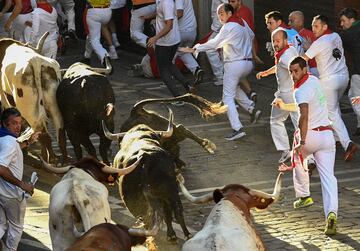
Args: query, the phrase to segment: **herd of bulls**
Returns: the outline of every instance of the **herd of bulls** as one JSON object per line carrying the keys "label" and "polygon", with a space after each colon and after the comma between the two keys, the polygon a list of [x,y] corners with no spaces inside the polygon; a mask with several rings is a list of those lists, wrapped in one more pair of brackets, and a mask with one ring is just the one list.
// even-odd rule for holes
{"label": "herd of bulls", "polygon": [[[253,225],[250,214],[250,208],[265,209],[279,198],[282,174],[280,172],[272,195],[236,184],[231,184],[198,198],[191,195],[186,189],[181,171],[185,163],[179,158],[180,150],[178,143],[187,138],[192,139],[210,153],[214,153],[216,146],[210,140],[199,137],[182,125],[173,124],[173,113],[169,108],[169,119],[144,108],[147,104],[181,101],[193,106],[205,117],[224,113],[227,107],[210,102],[198,96],[190,94],[174,98],[148,99],[141,101],[134,105],[127,120],[121,125],[119,133],[114,133],[114,118],[115,96],[110,83],[105,75],[112,70],[110,64],[105,68],[93,68],[83,63],[76,63],[63,71],[56,61],[39,55],[46,33],[35,49],[12,39],[0,39],[0,66],[1,102],[4,107],[16,106],[30,126],[36,131],[43,131],[40,141],[42,148],[43,166],[49,171],[63,175],[62,180],[51,189],[49,211],[49,229],[54,250],[130,250],[132,246],[145,243],[147,236],[153,236],[157,234],[160,222],[165,221],[167,228],[167,237],[169,241],[176,241],[177,237],[172,226],[173,216],[180,225],[188,241],[183,246],[183,250],[265,250],[264,246]],[[212,200],[216,203],[207,220],[203,229],[193,237],[186,227],[179,192],[179,188],[187,199],[194,203],[204,203]],[[134,217],[142,219],[144,228],[139,229],[113,224],[108,199],[108,190],[104,184],[113,184],[118,181],[121,199]],[[48,115],[52,119],[62,155],[62,162],[67,162],[66,133],[73,146],[77,162],[65,167],[55,167],[47,162],[57,158],[51,147],[51,139],[47,129]],[[108,154],[111,141],[118,141],[119,149],[111,167]],[[103,162],[97,160],[96,151],[89,138],[95,132],[100,138],[99,152]],[[81,145],[85,148],[90,156],[83,158]]]}

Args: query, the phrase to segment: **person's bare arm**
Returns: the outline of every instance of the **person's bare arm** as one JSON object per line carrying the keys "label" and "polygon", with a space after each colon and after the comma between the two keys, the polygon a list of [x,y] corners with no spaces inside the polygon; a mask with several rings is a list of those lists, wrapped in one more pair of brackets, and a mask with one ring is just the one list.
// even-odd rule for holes
{"label": "person's bare arm", "polygon": [[149,47],[153,47],[158,39],[159,39],[167,34],[172,30],[173,26],[173,19],[169,19],[171,20],[165,20],[165,25],[163,29],[158,33],[154,36],[150,38],[149,39],[147,45]]}
{"label": "person's bare arm", "polygon": [[256,78],[259,79],[263,77],[265,77],[276,73],[276,65],[274,65],[274,66],[264,71],[259,72],[256,74]]}
{"label": "person's bare arm", "polygon": [[22,9],[22,1],[20,0],[15,0],[15,5],[14,9],[12,13],[7,20],[4,25],[4,27],[5,31],[9,31],[12,24],[16,17],[21,13]]}
{"label": "person's bare arm", "polygon": [[306,103],[301,103],[303,104],[299,104],[300,112],[299,122],[300,138],[300,145],[301,145],[305,144],[308,128],[308,104]]}
{"label": "person's bare arm", "polygon": [[12,2],[11,0],[6,0],[5,3],[4,7],[3,8],[0,13],[0,17],[2,16],[11,8]]}
{"label": "person's bare arm", "polygon": [[33,184],[25,182],[21,181],[15,177],[9,169],[1,165],[0,166],[0,176],[6,181],[14,185],[31,194],[33,194],[34,190]]}
{"label": "person's bare arm", "polygon": [[272,103],[272,105],[282,110],[289,111],[289,112],[293,112],[297,111],[297,108],[296,103],[284,103],[282,99],[280,98],[276,98]]}

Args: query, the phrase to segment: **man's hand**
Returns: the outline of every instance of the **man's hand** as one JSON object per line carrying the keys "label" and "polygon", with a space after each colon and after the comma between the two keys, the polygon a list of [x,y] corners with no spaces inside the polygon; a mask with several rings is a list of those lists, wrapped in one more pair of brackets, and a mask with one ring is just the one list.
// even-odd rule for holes
{"label": "man's hand", "polygon": [[8,20],[4,25],[4,30],[7,32],[9,32],[11,28],[12,23]]}
{"label": "man's hand", "polygon": [[147,44],[148,47],[154,47],[157,40],[157,39],[154,35],[154,37],[149,38]]}
{"label": "man's hand", "polygon": [[26,21],[25,24],[27,26],[32,27],[32,21]]}
{"label": "man's hand", "polygon": [[193,48],[184,47],[180,47],[179,46],[178,51],[186,53],[194,53],[195,51],[195,49]]}
{"label": "man's hand", "polygon": [[272,103],[272,107],[273,106],[277,108],[282,109],[284,105],[284,103],[282,99],[280,98],[275,98]]}
{"label": "man's hand", "polygon": [[267,71],[260,71],[262,72],[258,72],[256,75],[256,78],[258,79],[262,79],[260,78],[265,77],[269,75]]}
{"label": "man's hand", "polygon": [[34,191],[34,187],[31,183],[23,182],[22,180],[20,188],[31,195],[33,195]]}
{"label": "man's hand", "polygon": [[278,167],[278,171],[281,172],[289,171],[293,170],[293,167],[289,166],[284,163],[280,163],[282,164]]}
{"label": "man's hand", "polygon": [[295,146],[293,150],[298,156],[302,154],[303,146],[302,144],[299,144]]}
{"label": "man's hand", "polygon": [[29,140],[28,139],[29,144],[32,144],[38,141],[39,135],[42,133],[40,132],[36,132],[32,134]]}

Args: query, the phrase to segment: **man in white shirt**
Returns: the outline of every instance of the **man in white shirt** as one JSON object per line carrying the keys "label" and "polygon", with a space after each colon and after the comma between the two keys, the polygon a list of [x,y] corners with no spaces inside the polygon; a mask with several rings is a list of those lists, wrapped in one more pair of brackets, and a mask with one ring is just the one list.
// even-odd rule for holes
{"label": "man in white shirt", "polygon": [[[272,42],[275,53],[275,65],[267,70],[260,72],[255,76],[259,79],[275,73],[278,85],[278,90],[274,95],[275,99],[281,98],[286,103],[294,103],[293,88],[293,83],[288,69],[291,61],[298,56],[298,52],[293,46],[289,46],[287,34],[284,28],[278,28],[272,32]],[[276,149],[282,153],[278,163],[283,163],[290,159],[291,156],[289,140],[285,126],[285,122],[290,115],[294,128],[297,128],[298,114],[297,112],[291,112],[282,110],[272,105],[270,120],[270,125],[271,133]]]}
{"label": "man in white shirt", "polygon": [[[0,250],[7,250],[16,251],[22,235],[26,205],[26,201],[24,198],[24,192],[28,192],[31,196],[34,191],[33,184],[22,181],[23,175],[23,156],[21,148],[27,146],[27,142],[21,145],[17,142],[17,138],[20,134],[22,118],[20,112],[15,108],[9,108],[4,110],[1,116],[0,141]],[[1,244],[1,238],[5,242]],[[2,249],[1,245],[4,245],[3,249]]]}
{"label": "man in white shirt", "polygon": [[56,59],[56,57],[58,46],[57,47],[58,33],[57,18],[58,16],[55,8],[51,5],[45,0],[37,0],[37,7],[33,10],[32,14],[31,27],[31,44],[36,45],[41,37],[44,33],[49,32],[49,34],[45,41],[41,54],[47,57],[51,58]]}
{"label": "man in white shirt", "polygon": [[[179,28],[181,40],[180,47],[192,47],[196,38],[196,32],[197,24],[192,4],[192,0],[176,0],[175,2],[176,6],[178,21]],[[178,52],[175,59],[178,55],[185,65],[192,73],[195,77],[195,84],[199,83],[202,79],[203,75],[203,71],[197,62],[191,54],[182,52]]]}
{"label": "man in white shirt", "polygon": [[326,220],[326,224],[324,232],[327,236],[336,234],[336,225],[338,206],[338,195],[337,180],[334,174],[335,153],[335,141],[328,116],[325,94],[319,80],[314,76],[308,74],[306,61],[300,57],[296,57],[290,64],[290,70],[294,84],[294,90],[295,104],[285,104],[282,100],[276,103],[280,109],[299,112],[299,127],[294,136],[294,141],[292,163],[291,167],[283,164],[279,167],[279,171],[288,171],[293,169],[293,176],[295,193],[298,200],[294,202],[294,209],[310,206],[314,203],[310,195],[309,180],[305,160],[310,154],[314,155],[319,173],[321,184],[323,199],[323,203]]}
{"label": "man in white shirt", "polygon": [[175,54],[180,43],[180,35],[176,13],[175,4],[173,0],[157,0],[156,5],[156,35],[148,39],[147,46],[151,47],[155,46],[155,52],[159,70],[161,78],[166,85],[173,96],[179,96],[185,93],[179,91],[175,84],[177,79],[183,86],[187,92],[193,92],[194,88],[191,82],[181,74],[174,64],[173,61]]}
{"label": "man in white shirt", "polygon": [[336,33],[331,31],[328,26],[328,18],[322,14],[314,17],[312,24],[313,32],[317,38],[308,49],[304,55],[304,60],[316,59],[320,82],[324,90],[329,114],[329,118],[335,133],[335,138],[338,138],[345,151],[345,161],[350,161],[358,148],[350,139],[347,129],[341,117],[341,113],[339,104],[339,100],[343,95],[347,87],[349,79],[348,69],[346,65],[343,46],[340,36]]}
{"label": "man in white shirt", "polygon": [[224,138],[227,140],[233,140],[238,139],[246,135],[243,129],[235,103],[235,101],[249,113],[251,118],[250,121],[255,124],[261,114],[260,110],[255,109],[255,103],[251,100],[248,97],[238,84],[240,80],[250,74],[253,67],[252,60],[252,41],[255,35],[247,24],[247,23],[238,18],[231,16],[235,13],[233,7],[229,4],[221,4],[217,11],[219,20],[223,25],[217,36],[203,44],[196,44],[193,48],[195,53],[222,48],[224,57],[224,70],[223,103],[229,107],[227,113],[233,132]]}

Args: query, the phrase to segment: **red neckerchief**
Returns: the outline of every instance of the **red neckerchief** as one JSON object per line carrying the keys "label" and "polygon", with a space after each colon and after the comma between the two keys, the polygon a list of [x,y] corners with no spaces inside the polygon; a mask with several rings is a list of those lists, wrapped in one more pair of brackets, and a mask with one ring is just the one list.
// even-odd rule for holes
{"label": "red neckerchief", "polygon": [[227,21],[226,23],[233,22],[237,23],[242,26],[244,26],[244,23],[242,19],[243,18],[237,17],[234,15],[232,15]]}
{"label": "red neckerchief", "polygon": [[53,9],[51,5],[48,3],[37,3],[37,7],[42,9],[49,13],[52,13]]}
{"label": "red neckerchief", "polygon": [[302,84],[304,84],[305,81],[308,80],[310,74],[308,73],[304,75],[300,80],[295,83],[294,84],[294,89],[298,89]]}
{"label": "red neckerchief", "polygon": [[329,28],[326,30],[325,31],[322,35],[317,38],[316,39],[316,40],[323,36],[328,34],[332,34],[333,33]]}
{"label": "red neckerchief", "polygon": [[285,29],[289,29],[289,26],[288,26],[283,22],[278,26],[284,28]]}
{"label": "red neckerchief", "polygon": [[278,52],[275,52],[274,56],[275,58],[275,64],[278,64],[279,61],[281,56],[284,54],[287,49],[289,49],[290,46],[288,45],[286,46]]}

